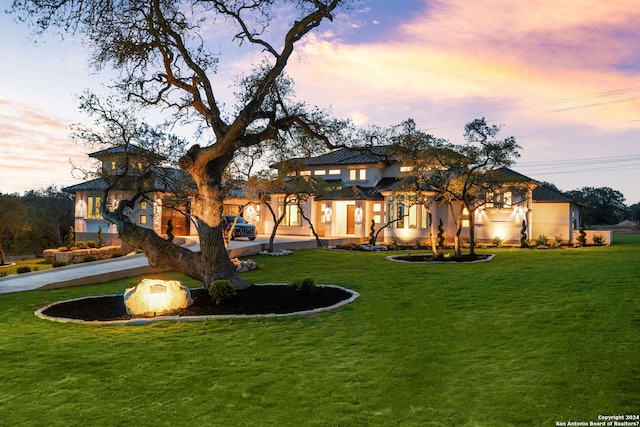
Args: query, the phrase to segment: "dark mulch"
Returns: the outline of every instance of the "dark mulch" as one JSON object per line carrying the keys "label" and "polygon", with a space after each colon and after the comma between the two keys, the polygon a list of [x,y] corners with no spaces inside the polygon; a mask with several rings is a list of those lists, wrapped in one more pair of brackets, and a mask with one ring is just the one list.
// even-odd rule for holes
{"label": "dark mulch", "polygon": [[[339,288],[318,286],[313,295],[304,294],[289,286],[277,285],[260,285],[237,291],[237,295],[217,306],[205,289],[191,289],[191,295],[194,301],[193,305],[170,314],[174,316],[238,315],[265,314],[282,314],[327,307],[331,306],[351,297],[351,293]],[[127,314],[122,295],[85,298],[73,301],[57,303],[41,313],[48,316],[89,321],[131,320],[136,317]]]}
{"label": "dark mulch", "polygon": [[393,256],[393,259],[411,262],[470,262],[484,260],[489,259],[492,255],[482,254],[476,254],[472,255],[468,254],[462,254],[459,258],[439,256],[434,257],[433,255],[427,254],[416,254],[414,255],[405,255]]}

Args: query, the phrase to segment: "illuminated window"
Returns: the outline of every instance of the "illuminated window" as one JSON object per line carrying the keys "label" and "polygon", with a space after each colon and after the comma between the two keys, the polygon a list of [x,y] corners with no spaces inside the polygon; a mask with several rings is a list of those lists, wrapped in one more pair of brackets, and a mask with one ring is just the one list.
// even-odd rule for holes
{"label": "illuminated window", "polygon": [[141,203],[140,201],[140,210],[144,210],[143,211],[147,209],[147,203],[146,201],[142,201]]}
{"label": "illuminated window", "polygon": [[404,196],[400,196],[396,199],[398,200],[397,207],[397,216],[398,220],[396,223],[396,228],[404,228],[405,224],[406,208],[403,202],[404,202]]}
{"label": "illuminated window", "polygon": [[341,170],[339,169],[330,169],[329,171],[329,175],[339,175],[341,174]]}
{"label": "illuminated window", "polygon": [[326,174],[326,170],[316,170],[312,173],[317,176],[320,175],[324,175]]}
{"label": "illuminated window", "polygon": [[429,228],[430,224],[430,215],[431,215],[427,209],[424,205],[421,205],[421,228],[425,229]]}
{"label": "illuminated window", "polygon": [[116,169],[116,163],[117,162],[113,161],[111,163],[111,169],[114,170]]}
{"label": "illuminated window", "polygon": [[350,170],[349,171],[349,180],[352,181],[362,181],[366,180],[366,169],[352,169]]}
{"label": "illuminated window", "polygon": [[311,171],[309,170],[302,170],[304,171],[300,171],[300,176],[309,176],[311,175]]}
{"label": "illuminated window", "polygon": [[505,192],[502,196],[502,203],[503,207],[507,208],[511,208],[512,206],[512,193],[510,192]]}
{"label": "illuminated window", "polygon": [[100,208],[101,204],[101,196],[89,196],[87,202],[87,218],[96,219],[101,218]]}
{"label": "illuminated window", "polygon": [[409,228],[412,229],[416,229],[417,227],[417,205],[414,205],[409,207],[408,217],[409,223]]}
{"label": "illuminated window", "polygon": [[[284,214],[284,218],[281,224],[284,226],[301,226],[301,216],[297,204],[285,204],[285,201],[283,197],[279,197],[278,200],[278,216],[280,217]],[[289,203],[294,202],[290,200]]]}
{"label": "illuminated window", "polygon": [[373,212],[381,212],[381,205],[382,207],[381,203],[374,203],[373,206]]}
{"label": "illuminated window", "polygon": [[401,166],[400,168],[400,172],[409,172],[413,170],[413,166]]}
{"label": "illuminated window", "polygon": [[142,170],[143,169],[143,165],[142,162],[138,162],[137,165],[138,170]]}
{"label": "illuminated window", "polygon": [[143,225],[147,223],[147,216],[145,215],[140,215],[140,224]]}

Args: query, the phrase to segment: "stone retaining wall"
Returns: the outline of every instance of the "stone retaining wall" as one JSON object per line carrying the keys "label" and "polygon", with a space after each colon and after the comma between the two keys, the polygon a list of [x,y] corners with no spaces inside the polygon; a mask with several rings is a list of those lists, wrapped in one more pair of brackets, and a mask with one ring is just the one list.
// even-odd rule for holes
{"label": "stone retaining wall", "polygon": [[67,264],[74,264],[83,262],[87,256],[93,256],[97,260],[111,259],[114,255],[112,254],[121,253],[121,246],[104,246],[106,247],[98,248],[78,249],[72,250],[48,249],[43,251],[46,262],[63,262]]}

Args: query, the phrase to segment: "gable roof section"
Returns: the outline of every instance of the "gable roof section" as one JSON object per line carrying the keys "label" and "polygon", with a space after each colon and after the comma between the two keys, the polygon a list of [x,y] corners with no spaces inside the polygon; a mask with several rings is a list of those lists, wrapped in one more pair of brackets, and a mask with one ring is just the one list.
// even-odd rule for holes
{"label": "gable roof section", "polygon": [[129,144],[125,146],[120,145],[111,147],[98,151],[88,154],[88,156],[94,158],[99,159],[107,158],[113,156],[121,155],[125,154],[142,157],[154,160],[164,160],[167,158],[163,156],[133,144]]}
{"label": "gable roof section", "polygon": [[[157,167],[154,170],[154,180],[148,191],[179,192],[195,192],[196,188],[189,174],[181,170],[173,168]],[[63,188],[62,191],[72,194],[81,191],[103,191],[107,189],[109,185],[107,180],[103,178],[98,178],[91,180],[71,186]],[[116,187],[115,190],[123,190],[123,188]],[[126,183],[129,184],[131,180],[127,180]]]}
{"label": "gable roof section", "polygon": [[541,184],[533,190],[532,194],[532,198],[534,202],[550,203],[555,202],[565,202],[579,205],[581,204],[564,194],[545,185]]}

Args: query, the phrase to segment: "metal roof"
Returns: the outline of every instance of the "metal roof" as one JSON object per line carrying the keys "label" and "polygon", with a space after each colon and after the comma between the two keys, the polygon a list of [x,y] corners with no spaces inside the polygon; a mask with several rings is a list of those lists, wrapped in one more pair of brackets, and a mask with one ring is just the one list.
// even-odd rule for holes
{"label": "metal roof", "polygon": [[381,162],[391,162],[391,156],[385,155],[384,151],[389,148],[385,146],[371,146],[373,147],[351,148],[343,148],[318,156],[301,160],[303,165],[310,166],[350,165],[357,164],[373,164]]}

